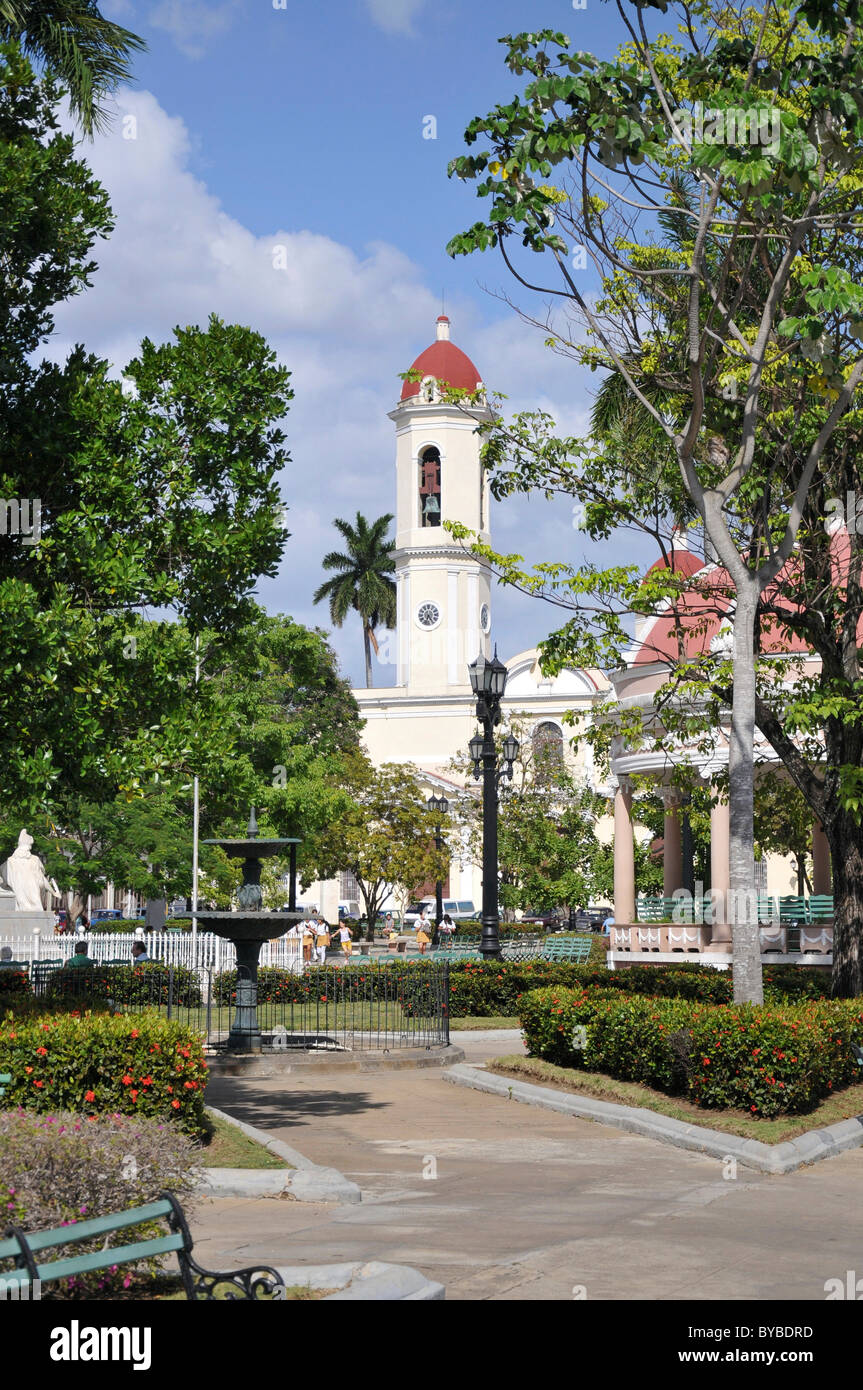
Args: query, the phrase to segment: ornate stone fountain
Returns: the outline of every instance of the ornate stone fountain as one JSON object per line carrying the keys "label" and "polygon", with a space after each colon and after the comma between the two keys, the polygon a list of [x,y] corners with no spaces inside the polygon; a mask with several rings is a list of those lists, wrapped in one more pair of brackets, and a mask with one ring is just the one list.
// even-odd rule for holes
{"label": "ornate stone fountain", "polygon": [[254,807],[252,807],[246,840],[208,839],[204,843],[218,846],[230,857],[243,859],[243,882],[237,894],[237,909],[230,911],[198,912],[197,918],[216,934],[232,941],[235,946],[237,970],[236,1008],[227,1043],[228,1050],[240,1052],[261,1052],[262,1038],[257,1015],[257,981],[260,950],[264,942],[284,934],[294,922],[303,918],[304,912],[263,911],[260,883],[262,859],[279,855],[288,846],[291,851],[292,877],[290,904],[295,904],[295,846],[301,842],[295,839],[259,839]]}

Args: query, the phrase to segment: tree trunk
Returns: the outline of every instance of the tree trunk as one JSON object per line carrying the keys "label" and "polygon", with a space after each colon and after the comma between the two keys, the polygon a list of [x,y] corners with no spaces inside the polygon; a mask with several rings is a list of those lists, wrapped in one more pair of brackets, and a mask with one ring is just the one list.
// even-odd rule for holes
{"label": "tree trunk", "polygon": [[372,672],[371,651],[369,627],[364,620],[363,629],[365,658],[366,674],[366,688],[372,687]]}
{"label": "tree trunk", "polygon": [[759,930],[754,878],[754,756],[755,716],[755,665],[754,634],[757,603],[757,584],[753,583],[737,586],[737,603],[734,624],[733,669],[733,699],[729,754],[730,910],[727,920],[732,924],[733,989],[735,1002],[764,1003]]}
{"label": "tree trunk", "polygon": [[830,817],[825,829],[831,849],[834,905],[832,991],[836,997],[855,997],[863,994],[863,953],[860,948],[863,931],[863,828],[848,812],[840,812]]}

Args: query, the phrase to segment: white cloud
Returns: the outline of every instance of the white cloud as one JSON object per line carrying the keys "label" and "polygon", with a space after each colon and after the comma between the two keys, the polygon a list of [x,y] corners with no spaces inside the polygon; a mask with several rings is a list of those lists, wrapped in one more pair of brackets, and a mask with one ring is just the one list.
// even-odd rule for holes
{"label": "white cloud", "polygon": [[[327,608],[313,606],[312,594],[322,580],[321,557],[343,543],[331,525],[334,516],[376,516],[395,510],[395,434],[387,415],[401,391],[398,375],[432,339],[439,301],[424,283],[422,268],[389,242],[377,241],[357,253],[337,240],[293,225],[258,237],[231,215],[188,166],[197,145],[183,121],[166,113],[149,92],[123,90],[113,130],[87,146],[86,157],[110,194],[117,224],[111,238],[94,249],[99,266],[91,289],[60,308],[49,355],[59,360],[77,340],[110,359],[117,371],[136,354],[142,336],[168,341],[176,324],[205,324],[210,313],[251,326],[264,335],[292,374],[295,398],[285,424],[292,459],[281,480],[291,536],[278,577],[261,583],[260,598],[268,607],[314,625],[328,626]],[[471,355],[488,384],[510,393],[512,410],[542,403],[577,434],[588,403],[578,370],[543,347],[541,334],[509,315],[488,326],[481,324],[475,303],[451,304],[454,341]],[[552,508],[537,500],[500,503],[493,511],[500,545],[539,558],[570,558],[574,540],[568,503]],[[529,647],[563,616],[514,593],[500,592],[495,600],[495,631],[507,653]],[[333,640],[348,675],[363,680],[360,628],[349,621]],[[123,139],[123,116],[134,116],[137,139]],[[382,668],[382,681],[393,680],[393,668]]]}
{"label": "white cloud", "polygon": [[227,31],[233,24],[243,6],[244,0],[221,0],[220,4],[212,0],[161,0],[148,14],[150,24],[169,33],[180,50],[190,58],[200,58],[210,40]]}
{"label": "white cloud", "polygon": [[386,33],[413,35],[415,31],[413,22],[424,5],[425,0],[366,0],[370,15],[374,23]]}

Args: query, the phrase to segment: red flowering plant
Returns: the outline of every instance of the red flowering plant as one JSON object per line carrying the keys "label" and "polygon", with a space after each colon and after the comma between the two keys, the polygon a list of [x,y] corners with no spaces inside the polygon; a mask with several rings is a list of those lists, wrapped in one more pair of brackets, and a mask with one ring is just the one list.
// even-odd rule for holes
{"label": "red flowering plant", "polygon": [[710,1108],[738,1108],[763,1117],[807,1111],[830,1093],[861,1079],[850,1043],[863,1043],[863,1011],[859,1001],[806,1000],[754,1006],[706,1004],[696,1000],[639,997],[589,987],[583,990],[552,988],[527,993],[519,1002],[519,1014],[530,1054],[564,1066],[582,1066],[624,1079],[636,1080]]}
{"label": "red flowering plant", "polygon": [[154,1014],[110,1016],[100,1014],[70,1015],[44,1015],[36,1019],[6,1018],[0,1025],[0,1071],[11,1072],[12,1080],[0,1102],[2,1108],[20,1106],[36,1112],[73,1111],[92,1117],[101,1114],[128,1114],[168,1118],[192,1135],[206,1134],[203,1097],[207,1076],[201,1036],[185,1025]]}

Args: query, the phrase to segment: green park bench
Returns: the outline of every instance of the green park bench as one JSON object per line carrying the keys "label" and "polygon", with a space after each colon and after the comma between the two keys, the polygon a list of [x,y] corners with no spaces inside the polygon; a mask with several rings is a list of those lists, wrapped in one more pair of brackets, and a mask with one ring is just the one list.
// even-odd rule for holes
{"label": "green park bench", "polygon": [[592,936],[579,936],[565,938],[558,940],[547,940],[539,952],[539,958],[548,962],[565,961],[578,964],[587,962],[590,956],[592,941]]}
{"label": "green park bench", "polygon": [[0,1073],[0,1100],[5,1094],[6,1085],[11,1083],[12,1078],[10,1073]]}
{"label": "green park bench", "polygon": [[[183,1287],[189,1300],[211,1300],[218,1296],[230,1300],[250,1300],[276,1295],[284,1286],[278,1271],[263,1264],[220,1273],[203,1269],[192,1257],[193,1242],[183,1211],[174,1194],[165,1191],[157,1201],[118,1213],[90,1219],[47,1231],[26,1233],[14,1225],[6,1228],[7,1239],[0,1240],[0,1262],[14,1260],[16,1268],[0,1273],[4,1295],[8,1298],[12,1288],[17,1289],[19,1297],[26,1297],[37,1280],[39,1287],[47,1283],[172,1253],[177,1255]],[[83,1254],[40,1262],[43,1252],[106,1237],[115,1231],[165,1221],[170,1234],[150,1237],[128,1244],[103,1248]],[[228,1290],[217,1296],[216,1290],[226,1286]]]}
{"label": "green park bench", "polygon": [[640,898],[636,904],[636,914],[639,922],[661,922],[666,915],[664,899],[660,897]]}
{"label": "green park bench", "polygon": [[811,924],[828,922],[832,923],[834,915],[834,898],[832,894],[811,895],[808,902],[808,919]]}
{"label": "green park bench", "polygon": [[470,946],[449,945],[433,949],[431,953],[434,960],[454,962],[466,960],[482,960],[482,955],[479,950]]}

